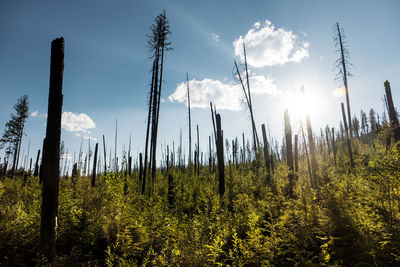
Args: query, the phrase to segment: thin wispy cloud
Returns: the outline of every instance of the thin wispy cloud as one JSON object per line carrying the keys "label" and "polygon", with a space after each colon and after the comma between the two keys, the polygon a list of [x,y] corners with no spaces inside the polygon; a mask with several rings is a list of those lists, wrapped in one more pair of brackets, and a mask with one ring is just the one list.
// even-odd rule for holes
{"label": "thin wispy cloud", "polygon": [[68,153],[62,153],[64,154],[60,154],[60,158],[62,159],[66,159],[71,160],[72,159],[72,155]]}
{"label": "thin wispy cloud", "polygon": [[87,114],[83,113],[77,114],[70,112],[63,112],[62,115],[62,128],[68,131],[75,133],[89,133],[89,129],[92,129],[96,127],[95,123],[93,121]]}
{"label": "thin wispy cloud", "polygon": [[213,40],[217,43],[219,42],[219,40],[220,36],[218,34],[212,33],[211,36]]}
{"label": "thin wispy cloud", "polygon": [[[191,107],[196,108],[209,108],[210,100],[214,103],[218,109],[227,110],[238,111],[243,109],[243,96],[241,87],[237,83],[210,79],[207,78],[199,81],[194,79],[189,81],[190,93]],[[252,75],[250,79],[251,89],[252,95],[270,95],[275,96],[280,93],[276,86],[272,78],[267,78],[261,75]],[[187,88],[186,81],[178,84],[174,92],[168,99],[172,102],[179,102],[187,104]]]}
{"label": "thin wispy cloud", "polygon": [[268,66],[282,65],[289,62],[293,62],[297,63],[309,56],[309,43],[299,41],[297,36],[291,32],[281,28],[275,29],[275,26],[270,21],[266,20],[264,23],[256,22],[245,35],[235,39],[233,43],[235,55],[239,56],[242,62],[244,61],[243,48],[243,41],[246,46],[247,59],[248,65],[258,68]]}
{"label": "thin wispy cloud", "polygon": [[[80,137],[86,140],[97,141],[98,139],[94,137],[90,136],[87,134],[83,134],[79,132],[74,132],[74,134],[76,137]],[[89,131],[88,133],[90,133]]]}
{"label": "thin wispy cloud", "polygon": [[47,118],[47,113],[41,113],[37,110],[36,110],[32,112],[31,111],[30,116],[35,118],[39,118],[44,119],[42,118]]}

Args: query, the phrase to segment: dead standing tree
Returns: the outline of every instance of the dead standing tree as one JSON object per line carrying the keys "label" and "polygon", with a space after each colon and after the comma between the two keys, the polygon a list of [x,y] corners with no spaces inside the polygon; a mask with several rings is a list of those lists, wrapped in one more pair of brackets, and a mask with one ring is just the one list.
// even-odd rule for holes
{"label": "dead standing tree", "polygon": [[[164,52],[170,50],[170,43],[167,38],[171,34],[169,25],[164,11],[163,13],[156,17],[155,22],[150,28],[151,33],[148,42],[152,60],[153,58],[152,73],[152,78],[150,91],[149,108],[146,137],[144,166],[142,188],[143,195],[145,191],[146,178],[149,169],[151,171],[151,182],[154,183],[154,181],[156,170],[156,150],[158,127],[160,102],[161,102],[162,77],[163,73],[164,57]],[[150,138],[150,159],[148,163],[148,154],[149,136]]]}
{"label": "dead standing tree", "polygon": [[249,109],[251,122],[252,126],[253,140],[255,157],[257,153],[259,146],[259,141],[256,128],[255,123],[253,112],[253,108],[251,99],[251,95],[249,81],[249,77],[247,65],[247,59],[246,54],[245,45],[243,42],[243,47],[244,59],[246,79],[247,83],[247,91],[246,89],[238,66],[235,60],[234,63],[235,67],[234,72],[234,77],[237,78],[242,88],[244,94],[248,109]]}
{"label": "dead standing tree", "polygon": [[[306,119],[307,135],[308,137],[309,151],[311,159],[311,167],[310,171],[311,175],[311,184],[312,188],[316,189],[318,186],[318,180],[317,175],[318,165],[316,157],[315,145],[311,123],[309,112],[305,114]],[[305,96],[304,87],[302,86],[300,90],[302,95]]]}
{"label": "dead standing tree", "polygon": [[188,166],[192,165],[191,164],[192,159],[190,158],[192,157],[191,146],[192,142],[191,141],[191,114],[190,97],[190,91],[189,86],[188,73],[186,73],[187,83],[187,96],[188,114],[189,132],[189,149],[188,162]]}
{"label": "dead standing tree", "polygon": [[93,169],[91,183],[92,187],[95,187],[96,175],[97,169],[96,171],[97,165],[97,161],[98,147],[98,143],[96,143],[95,148],[94,156]]}
{"label": "dead standing tree", "polygon": [[267,174],[267,178],[266,180],[267,184],[270,184],[271,176],[271,168],[269,150],[269,146],[267,137],[266,133],[265,124],[262,124],[262,128],[263,144],[264,145],[263,147],[264,157],[266,169]]}
{"label": "dead standing tree", "polygon": [[340,28],[337,22],[334,28],[334,39],[336,48],[336,52],[340,53],[340,57],[335,62],[335,68],[339,70],[335,78],[342,80],[344,86],[346,98],[347,114],[348,125],[349,131],[348,133],[351,139],[353,135],[352,123],[350,106],[348,88],[348,84],[347,77],[352,75],[350,74],[349,69],[352,65],[349,60],[350,55],[347,48],[345,41],[344,42],[345,37],[342,29]]}
{"label": "dead standing tree", "polygon": [[290,118],[288,112],[288,110],[285,110],[284,114],[285,132],[286,148],[287,164],[289,168],[289,172],[288,176],[289,180],[289,188],[288,193],[290,197],[293,197],[293,191],[295,180],[294,182],[295,177],[294,174],[293,157],[292,136],[292,130],[290,122]]}
{"label": "dead standing tree", "polygon": [[221,198],[223,197],[225,190],[225,186],[224,167],[225,169],[224,162],[224,158],[223,137],[223,133],[221,127],[221,119],[220,114],[215,114],[216,130],[216,146],[217,150],[218,166],[219,187],[219,193]]}
{"label": "dead standing tree", "polygon": [[344,104],[342,101],[341,105],[341,109],[342,111],[343,121],[344,125],[346,134],[346,138],[348,149],[350,164],[350,168],[353,169],[354,167],[354,163],[352,150],[351,141],[349,134],[349,131],[347,123],[345,113]]}
{"label": "dead standing tree", "polygon": [[388,81],[384,81],[385,93],[385,99],[386,105],[388,112],[390,121],[390,125],[394,132],[394,139],[397,143],[400,139],[400,128],[397,113],[394,106],[393,101],[390,84]]}
{"label": "dead standing tree", "polygon": [[64,38],[59,38],[52,41],[51,48],[50,79],[50,85],[48,103],[48,112],[46,132],[46,138],[44,139],[42,165],[40,169],[40,177],[43,184],[42,191],[41,219],[40,238],[40,251],[51,263],[56,255],[56,233],[58,206],[59,181],[60,171],[59,167],[60,161],[61,118],[63,98],[62,91],[64,60]]}

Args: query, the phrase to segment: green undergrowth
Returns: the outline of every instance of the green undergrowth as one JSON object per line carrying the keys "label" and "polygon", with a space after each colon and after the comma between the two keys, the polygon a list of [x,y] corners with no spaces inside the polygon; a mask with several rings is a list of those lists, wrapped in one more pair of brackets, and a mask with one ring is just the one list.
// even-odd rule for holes
{"label": "green undergrowth", "polygon": [[[399,214],[400,188],[400,152],[396,147],[386,148],[376,144],[374,149],[355,141],[356,169],[350,172],[345,154],[339,154],[336,169],[331,154],[320,152],[318,173],[319,189],[311,189],[305,156],[301,158],[293,198],[287,196],[288,170],[284,162],[278,163],[272,177],[272,183],[267,182],[265,168],[261,159],[252,163],[226,166],[226,192],[221,200],[218,194],[217,174],[209,173],[208,167],[203,167],[197,176],[193,170],[172,169],[170,173],[173,177],[173,203],[168,203],[168,181],[166,172],[157,171],[153,192],[140,193],[137,172],[126,179],[123,174],[111,173],[97,177],[96,187],[91,187],[90,178],[86,177],[60,179],[59,205],[57,236],[57,266],[205,266],[394,266],[399,264],[400,258]],[[8,266],[31,265],[38,264],[38,249],[40,230],[41,187],[37,177],[28,177],[26,181],[21,177],[0,179],[0,264]]]}

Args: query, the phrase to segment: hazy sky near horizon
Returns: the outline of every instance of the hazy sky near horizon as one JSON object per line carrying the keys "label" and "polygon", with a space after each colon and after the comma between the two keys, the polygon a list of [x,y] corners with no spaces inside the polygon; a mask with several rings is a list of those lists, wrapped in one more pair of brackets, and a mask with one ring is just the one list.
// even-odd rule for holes
{"label": "hazy sky near horizon", "polygon": [[[1,135],[18,98],[27,93],[31,116],[27,120],[22,154],[26,155],[30,139],[30,158],[42,147],[45,130],[49,83],[50,43],[53,39],[63,36],[65,40],[64,98],[62,139],[70,154],[78,153],[82,138],[84,142],[83,150],[87,151],[87,138],[92,138],[92,145],[98,140],[102,152],[101,136],[106,135],[107,149],[114,151],[114,135],[116,118],[118,122],[118,158],[126,147],[131,133],[134,161],[138,152],[142,152],[144,147],[151,64],[147,47],[147,36],[156,16],[165,10],[172,32],[170,39],[174,49],[165,55],[164,80],[160,113],[158,147],[165,143],[178,145],[180,129],[187,152],[188,128],[185,88],[186,71],[189,75],[192,101],[192,132],[194,141],[196,123],[200,126],[200,147],[205,151],[212,126],[208,102],[213,101],[221,114],[224,136],[230,140],[244,132],[249,139],[251,133],[248,113],[238,86],[233,77],[234,60],[242,62],[242,42],[246,42],[255,119],[260,134],[262,123],[269,123],[271,135],[280,141],[283,130],[283,111],[296,103],[299,88],[303,85],[310,100],[308,106],[315,132],[327,124],[337,127],[341,118],[340,103],[346,101],[340,92],[341,82],[335,80],[334,61],[338,58],[333,39],[333,26],[337,21],[344,30],[353,66],[349,84],[350,99],[353,114],[359,115],[360,109],[367,111],[372,108],[379,112],[383,111],[384,80],[390,80],[396,107],[400,106],[400,56],[399,51],[400,1],[319,1],[315,0],[295,1],[187,1],[182,0],[116,1],[97,0],[73,1],[14,1],[2,0],[0,4],[0,128]],[[292,114],[295,133],[299,130],[296,114]]]}

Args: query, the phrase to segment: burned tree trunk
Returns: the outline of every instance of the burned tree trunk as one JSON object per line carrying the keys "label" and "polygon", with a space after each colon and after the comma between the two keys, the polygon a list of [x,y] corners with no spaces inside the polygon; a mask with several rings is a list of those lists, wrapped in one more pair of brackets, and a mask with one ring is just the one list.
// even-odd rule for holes
{"label": "burned tree trunk", "polygon": [[209,136],[209,173],[211,173],[212,167],[212,156],[211,141],[211,136]]}
{"label": "burned tree trunk", "polygon": [[342,101],[341,106],[343,118],[343,120],[346,136],[346,141],[348,149],[350,164],[350,168],[353,169],[354,167],[354,163],[352,149],[350,136],[349,132],[350,132],[348,127],[347,124],[346,116],[344,107],[344,103]]}
{"label": "burned tree trunk", "polygon": [[269,151],[269,147],[268,140],[266,134],[265,124],[262,124],[262,133],[264,148],[263,146],[264,158],[267,174],[267,184],[270,184],[271,174],[271,168]]}
{"label": "burned tree trunk", "polygon": [[128,163],[128,176],[131,177],[132,173],[132,156],[129,156]]}
{"label": "burned tree trunk", "polygon": [[192,145],[191,136],[191,118],[190,97],[189,82],[188,77],[188,73],[186,73],[187,75],[187,95],[188,113],[189,133],[189,149],[188,162],[188,166],[190,167],[192,160],[192,154],[191,143]]}
{"label": "burned tree trunk", "polygon": [[[237,64],[235,60],[234,63],[236,70],[236,74],[238,78],[245,96],[245,99],[250,112],[250,116],[252,125],[253,142],[254,146],[254,153],[255,157],[256,157],[259,144],[258,137],[255,124],[253,113],[249,84],[247,66],[246,55],[245,58],[246,71],[247,81],[247,92]],[[245,53],[245,47],[243,43],[244,51],[244,55]]]}
{"label": "burned tree trunk", "polygon": [[39,174],[39,162],[40,154],[40,150],[39,148],[36,161],[35,166],[34,172],[34,176],[38,176]]}
{"label": "burned tree trunk", "polygon": [[98,148],[98,143],[96,143],[94,157],[93,166],[93,170],[91,182],[92,187],[95,187],[96,175],[97,160]]}
{"label": "burned tree trunk", "polygon": [[294,145],[294,168],[295,172],[298,172],[298,144],[298,136],[296,133],[294,140],[295,140]]}
{"label": "burned tree trunk", "polygon": [[335,130],[336,129],[332,128],[332,147],[334,158],[334,164],[336,168],[337,165],[336,157],[337,149],[335,139]]}
{"label": "burned tree trunk", "polygon": [[397,113],[394,106],[393,101],[390,84],[387,80],[384,83],[385,88],[387,108],[389,116],[390,122],[390,127],[393,129],[394,133],[394,139],[397,143],[400,139],[400,128]]}
{"label": "burned tree trunk", "polygon": [[151,119],[152,106],[154,95],[153,91],[155,71],[155,61],[153,64],[152,77],[150,92],[149,107],[147,123],[146,137],[145,146],[144,165],[142,181],[142,189],[141,191],[143,195],[145,192],[146,180],[148,165],[148,148],[150,131]]}
{"label": "burned tree trunk", "polygon": [[308,136],[309,150],[311,158],[311,164],[312,182],[312,186],[314,189],[318,187],[317,172],[318,166],[316,158],[315,145],[310,118],[308,114],[306,116],[307,134]]}
{"label": "burned tree trunk", "polygon": [[328,155],[330,155],[331,151],[329,139],[330,133],[329,126],[327,125],[325,129],[325,137],[327,145],[328,151]]}
{"label": "burned tree trunk", "polygon": [[197,175],[199,175],[200,169],[200,154],[199,137],[199,127],[198,124],[196,128],[197,130],[197,140],[196,151],[197,155],[196,160],[197,161],[196,164],[197,170],[196,168]]}
{"label": "burned tree trunk", "polygon": [[351,115],[349,98],[348,87],[347,76],[350,75],[348,71],[347,65],[345,65],[349,63],[349,53],[347,49],[343,44],[343,39],[344,37],[338,23],[336,23],[336,28],[337,34],[335,38],[336,38],[336,43],[339,48],[340,53],[340,57],[337,61],[337,66],[340,70],[339,72],[342,76],[343,82],[345,89],[346,101],[349,130],[348,134],[350,139],[352,138],[353,134]]}
{"label": "burned tree trunk", "polygon": [[313,188],[313,179],[312,175],[311,166],[310,162],[309,155],[306,143],[306,140],[303,127],[302,122],[300,122],[301,131],[303,142],[304,154],[305,152],[306,157],[308,170],[310,179],[310,183]]}
{"label": "burned tree trunk", "polygon": [[225,186],[224,165],[224,157],[223,138],[221,126],[221,119],[220,114],[216,114],[215,120],[216,122],[216,132],[217,136],[216,143],[217,150],[218,166],[219,187],[219,193],[221,197],[224,195],[225,190]]}
{"label": "burned tree trunk", "polygon": [[40,253],[52,262],[56,254],[56,231],[57,223],[58,203],[59,181],[60,171],[59,167],[60,159],[61,118],[63,98],[62,91],[64,60],[64,38],[59,38],[52,41],[51,50],[50,77],[50,85],[48,103],[48,112],[46,132],[46,137],[43,146],[43,156],[40,177],[43,184],[42,191],[41,219],[40,238]]}
{"label": "burned tree trunk", "polygon": [[142,182],[143,178],[143,158],[142,153],[139,153],[139,185]]}
{"label": "burned tree trunk", "polygon": [[107,168],[106,153],[106,146],[105,141],[105,137],[103,134],[103,141],[104,157],[104,174],[108,173],[107,172]]}
{"label": "burned tree trunk", "polygon": [[294,178],[293,154],[292,139],[292,131],[290,123],[290,118],[288,112],[288,110],[285,110],[284,115],[285,130],[286,148],[286,154],[287,164],[289,168],[289,172],[288,176],[289,182],[289,189],[288,193],[291,198],[293,196]]}

